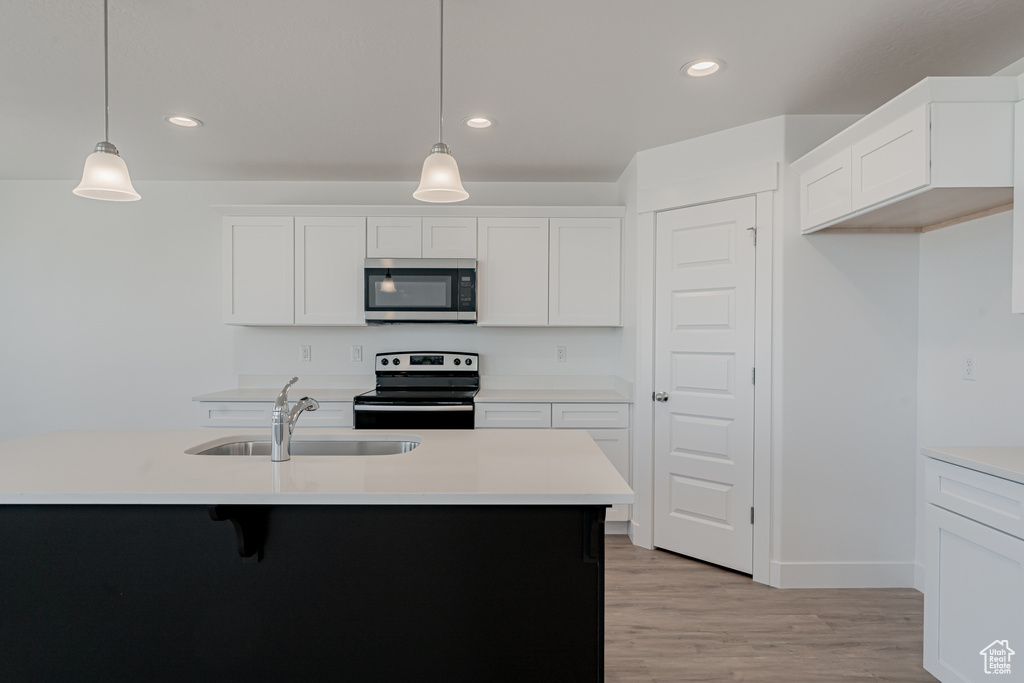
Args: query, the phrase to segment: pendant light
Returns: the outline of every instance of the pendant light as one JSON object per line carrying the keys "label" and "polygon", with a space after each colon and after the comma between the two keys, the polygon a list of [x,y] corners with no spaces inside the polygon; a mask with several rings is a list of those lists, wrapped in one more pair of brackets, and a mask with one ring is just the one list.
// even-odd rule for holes
{"label": "pendant light", "polygon": [[81,182],[73,191],[74,194],[87,198],[114,201],[132,201],[139,200],[140,196],[132,186],[127,167],[114,145],[109,142],[109,108],[108,75],[107,0],[104,0],[104,96],[105,106],[104,141],[98,143],[93,153],[87,157]]}
{"label": "pendant light", "polygon": [[381,283],[380,287],[380,291],[386,293],[396,293],[396,287],[395,285],[389,269],[387,269],[386,274]]}
{"label": "pendant light", "polygon": [[439,142],[435,144],[423,165],[420,184],[412,196],[417,200],[434,203],[448,203],[462,201],[470,197],[462,184],[457,164],[448,146],[443,143],[443,12],[444,0],[440,0],[440,15],[441,19],[440,48],[439,127]]}

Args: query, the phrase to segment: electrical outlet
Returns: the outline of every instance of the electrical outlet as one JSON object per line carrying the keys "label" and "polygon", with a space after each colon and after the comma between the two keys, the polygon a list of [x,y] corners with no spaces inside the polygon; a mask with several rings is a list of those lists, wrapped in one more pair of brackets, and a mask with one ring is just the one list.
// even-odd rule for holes
{"label": "electrical outlet", "polygon": [[556,362],[566,362],[566,346],[556,346]]}
{"label": "electrical outlet", "polygon": [[300,345],[300,349],[299,358],[300,362],[311,362],[311,345]]}
{"label": "electrical outlet", "polygon": [[962,367],[962,380],[976,381],[977,375],[976,361],[973,354],[967,354],[963,356]]}
{"label": "electrical outlet", "polygon": [[362,362],[362,345],[351,345],[351,362]]}

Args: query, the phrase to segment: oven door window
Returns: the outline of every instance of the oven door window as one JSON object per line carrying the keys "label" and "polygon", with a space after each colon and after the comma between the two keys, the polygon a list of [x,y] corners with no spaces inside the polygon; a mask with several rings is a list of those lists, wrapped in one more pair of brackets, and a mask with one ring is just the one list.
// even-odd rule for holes
{"label": "oven door window", "polygon": [[367,268],[365,273],[366,311],[458,311],[458,304],[453,285],[456,281],[457,269],[390,269],[395,291],[391,292],[383,291],[381,287],[387,273],[386,269]]}

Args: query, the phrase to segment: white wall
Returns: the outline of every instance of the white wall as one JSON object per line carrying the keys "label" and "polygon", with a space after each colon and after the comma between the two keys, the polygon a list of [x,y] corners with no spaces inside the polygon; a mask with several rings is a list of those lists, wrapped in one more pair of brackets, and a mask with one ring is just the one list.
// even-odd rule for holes
{"label": "white wall", "polygon": [[[921,235],[920,276],[918,446],[1018,446],[1024,443],[1024,315],[1010,313],[1012,224],[1013,212],[1006,212]],[[923,518],[917,520],[918,573],[916,587],[923,588],[922,558],[925,544]],[[962,380],[963,355],[972,354],[976,360],[977,380]],[[919,460],[917,500],[923,506],[924,494],[923,469]]]}
{"label": "white wall", "polygon": [[[135,182],[144,199],[134,203],[97,202],[71,195],[72,181],[0,181],[0,374],[6,391],[0,392],[0,438],[7,439],[59,429],[80,428],[182,428],[196,425],[191,396],[236,386],[238,373],[354,373],[346,345],[361,342],[368,357],[377,349],[418,348],[425,342],[457,348],[469,343],[486,357],[488,371],[514,374],[523,371],[529,359],[541,360],[540,373],[614,374],[621,330],[537,330],[425,328],[399,327],[367,330],[238,328],[221,324],[221,278],[220,214],[211,206],[229,204],[410,204],[414,183],[212,182]],[[615,205],[618,194],[614,183],[467,183],[473,205]],[[313,344],[313,363],[298,365],[297,345]],[[555,366],[553,345],[568,345],[568,361]]]}

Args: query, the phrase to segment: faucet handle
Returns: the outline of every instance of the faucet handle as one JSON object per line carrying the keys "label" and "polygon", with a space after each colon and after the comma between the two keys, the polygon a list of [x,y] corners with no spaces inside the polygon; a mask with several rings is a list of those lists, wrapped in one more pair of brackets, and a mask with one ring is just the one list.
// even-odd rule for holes
{"label": "faucet handle", "polygon": [[299,380],[297,376],[290,379],[282,389],[277,398],[274,407],[275,411],[280,411],[287,408],[288,401],[287,396],[289,388]]}

